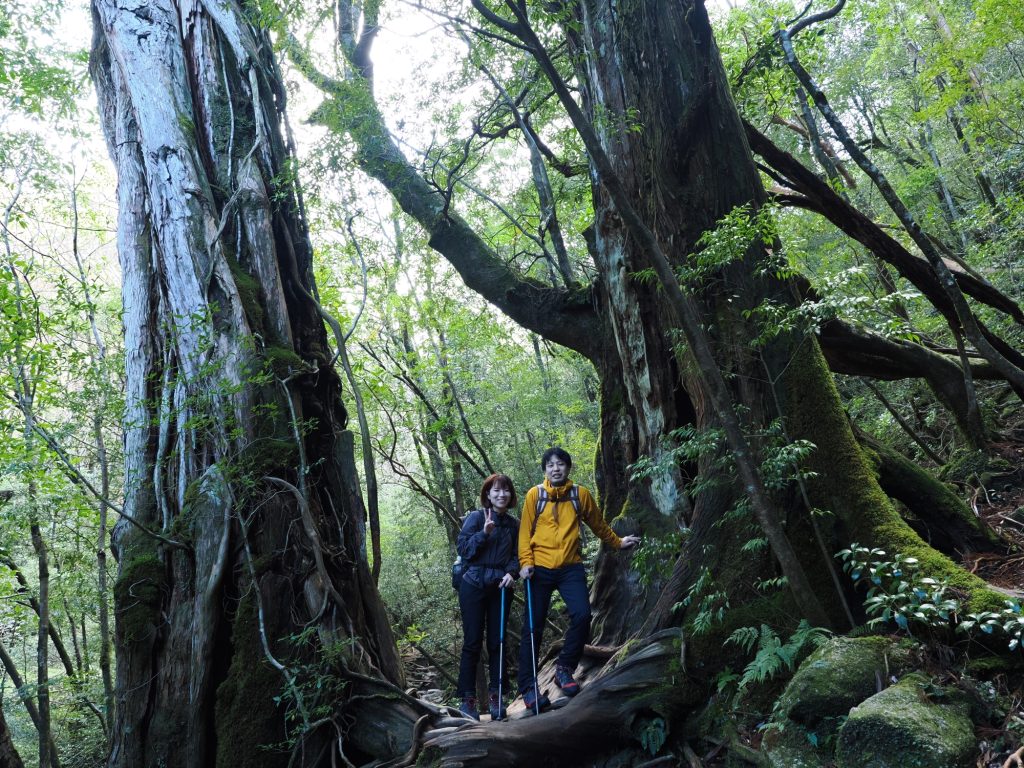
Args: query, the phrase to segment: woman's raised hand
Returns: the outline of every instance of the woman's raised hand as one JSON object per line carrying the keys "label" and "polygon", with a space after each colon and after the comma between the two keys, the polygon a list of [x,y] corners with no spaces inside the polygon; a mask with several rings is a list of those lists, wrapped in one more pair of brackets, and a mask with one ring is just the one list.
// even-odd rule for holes
{"label": "woman's raised hand", "polygon": [[486,535],[490,535],[496,527],[496,522],[494,518],[494,512],[490,509],[485,510],[485,521],[483,530]]}

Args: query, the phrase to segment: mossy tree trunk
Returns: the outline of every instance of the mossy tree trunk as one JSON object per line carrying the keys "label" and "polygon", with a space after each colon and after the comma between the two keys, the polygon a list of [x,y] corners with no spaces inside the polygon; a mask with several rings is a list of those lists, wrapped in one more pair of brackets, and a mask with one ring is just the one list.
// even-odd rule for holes
{"label": "mossy tree trunk", "polygon": [[[763,599],[751,586],[756,579],[776,575],[772,558],[740,550],[756,532],[745,522],[716,525],[738,498],[737,487],[723,482],[687,499],[686,480],[710,471],[713,460],[675,468],[646,482],[630,483],[625,466],[641,456],[664,456],[663,438],[675,428],[692,424],[704,430],[717,420],[686,351],[676,347],[679,331],[663,294],[640,276],[652,262],[627,231],[596,170],[592,170],[595,216],[587,241],[600,279],[586,286],[545,286],[517,274],[400,153],[373,101],[369,57],[376,21],[354,7],[343,28],[363,32],[338,42],[351,65],[343,82],[324,75],[296,43],[289,48],[297,65],[328,97],[316,114],[329,128],[352,137],[360,166],[389,189],[401,207],[425,229],[431,245],[458,270],[466,282],[520,324],[591,359],[601,378],[601,437],[597,460],[598,491],[606,516],[620,519],[620,529],[652,534],[686,523],[692,528],[679,568],[690,585],[704,563],[720,574],[739,602]],[[756,210],[765,198],[701,3],[640,0],[614,6],[579,1],[563,9],[574,16],[570,38],[579,92],[631,202],[676,266],[691,264],[700,236],[738,205]],[[764,274],[766,249],[755,245],[739,260],[712,276],[701,296],[704,316],[716,340],[719,364],[732,382],[734,400],[744,408],[753,435],[780,417],[787,440],[808,440],[816,446],[811,462],[820,474],[800,495],[792,492],[777,499],[791,533],[838,626],[849,622],[830,570],[831,555],[857,535],[880,546],[924,545],[900,519],[880,489],[847,424],[815,337],[792,334],[758,347],[750,343],[762,331],[745,314],[767,300],[792,308],[806,290],[805,281],[784,281]],[[620,555],[604,553],[599,563],[594,594],[596,638],[616,643],[641,627],[657,589],[643,590]],[[829,509],[835,519],[815,526],[807,506]],[[880,347],[875,354],[903,364],[905,351]],[[677,588],[661,595],[666,611],[682,598]],[[933,561],[942,573],[958,573],[950,560]],[[646,626],[679,620],[660,611]]]}
{"label": "mossy tree trunk", "polygon": [[[402,683],[396,647],[366,560],[364,520],[344,407],[311,277],[311,252],[284,121],[284,88],[265,33],[248,22],[239,4],[161,0],[136,7],[95,0],[91,71],[98,92],[104,132],[118,173],[118,247],[122,270],[127,369],[125,510],[112,535],[120,572],[115,586],[116,706],[110,767],[287,766],[294,742],[302,765],[316,764],[324,744],[342,739],[353,760],[376,751],[370,731],[312,728],[310,710],[323,703],[304,687],[300,665],[327,664],[341,677]],[[331,694],[337,712],[361,692],[358,682]]]}

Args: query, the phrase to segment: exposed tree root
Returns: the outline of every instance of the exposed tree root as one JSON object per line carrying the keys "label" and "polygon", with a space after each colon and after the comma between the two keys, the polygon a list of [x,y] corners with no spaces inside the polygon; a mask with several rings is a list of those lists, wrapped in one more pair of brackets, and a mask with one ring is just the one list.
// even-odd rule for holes
{"label": "exposed tree root", "polygon": [[704,763],[688,744],[683,747],[684,758],[685,757],[689,768],[704,768]]}
{"label": "exposed tree root", "polygon": [[963,552],[1005,552],[1005,544],[958,496],[936,478],[904,457],[898,452],[857,429],[856,436],[863,446],[869,449],[875,459],[879,482],[884,492],[891,498],[899,500],[911,511],[916,519],[910,524],[932,547],[951,557]]}
{"label": "exposed tree root", "polygon": [[430,714],[424,714],[415,723],[411,739],[411,745],[405,754],[400,757],[381,765],[380,768],[406,768],[413,765],[423,744],[422,736],[429,723],[431,716]]}
{"label": "exposed tree root", "polygon": [[639,642],[619,663],[609,667],[562,708],[536,716],[490,724],[475,723],[440,736],[428,735],[425,746],[438,751],[439,764],[444,768],[483,766],[539,766],[564,762],[577,763],[588,756],[600,754],[638,740],[637,731],[647,719],[660,718],[669,723],[681,704],[688,687],[678,664],[680,634],[678,630],[666,630]]}

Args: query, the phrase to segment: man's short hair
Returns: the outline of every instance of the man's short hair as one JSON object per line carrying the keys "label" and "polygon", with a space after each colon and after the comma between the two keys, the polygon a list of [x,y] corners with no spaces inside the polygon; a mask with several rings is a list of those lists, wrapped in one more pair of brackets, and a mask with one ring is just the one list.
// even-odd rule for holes
{"label": "man's short hair", "polygon": [[544,453],[540,464],[542,472],[545,470],[547,464],[551,458],[557,458],[566,464],[569,470],[572,466],[572,459],[569,453],[558,446],[547,449]]}

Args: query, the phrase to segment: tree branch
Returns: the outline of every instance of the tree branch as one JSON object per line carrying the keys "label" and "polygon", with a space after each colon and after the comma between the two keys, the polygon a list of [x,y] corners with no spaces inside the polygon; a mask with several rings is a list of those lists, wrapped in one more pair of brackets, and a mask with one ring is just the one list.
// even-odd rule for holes
{"label": "tree branch", "polygon": [[492,303],[517,323],[557,343],[575,350],[592,360],[599,356],[603,338],[589,288],[569,290],[553,288],[520,275],[511,269],[461,217],[445,209],[445,202],[440,194],[427,183],[399,150],[389,132],[366,81],[357,76],[343,82],[326,77],[316,69],[293,37],[286,49],[296,67],[329,97],[319,111],[324,122],[332,131],[348,133],[357,146],[356,159],[362,170],[387,188],[403,210],[423,227],[429,238],[429,245],[444,257],[459,273],[466,285]]}

